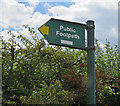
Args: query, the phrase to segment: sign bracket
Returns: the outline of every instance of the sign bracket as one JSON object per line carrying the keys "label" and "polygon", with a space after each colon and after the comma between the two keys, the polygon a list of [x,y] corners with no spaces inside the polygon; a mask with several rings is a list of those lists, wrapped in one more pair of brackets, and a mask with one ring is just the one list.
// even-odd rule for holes
{"label": "sign bracket", "polygon": [[85,51],[86,50],[87,51],[91,50],[95,50],[95,46],[90,46],[92,47],[86,47]]}

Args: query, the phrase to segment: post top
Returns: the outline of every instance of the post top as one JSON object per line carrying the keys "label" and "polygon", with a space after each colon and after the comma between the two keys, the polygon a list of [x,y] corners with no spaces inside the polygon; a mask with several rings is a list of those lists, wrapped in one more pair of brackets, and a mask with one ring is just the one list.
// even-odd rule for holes
{"label": "post top", "polygon": [[94,24],[94,21],[92,20],[87,20],[86,24],[87,22],[88,26],[90,24]]}
{"label": "post top", "polygon": [[95,28],[94,21],[93,20],[89,20],[85,23],[87,23],[87,28],[91,27]]}
{"label": "post top", "polygon": [[87,20],[87,22],[94,22],[94,20]]}

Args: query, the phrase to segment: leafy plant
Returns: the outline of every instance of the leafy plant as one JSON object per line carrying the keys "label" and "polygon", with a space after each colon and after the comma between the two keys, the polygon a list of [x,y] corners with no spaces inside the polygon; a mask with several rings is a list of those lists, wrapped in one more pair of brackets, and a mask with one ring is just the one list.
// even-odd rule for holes
{"label": "leafy plant", "polygon": [[46,82],[45,84],[44,80],[41,85],[42,85],[40,89],[41,90],[34,90],[34,91],[31,96],[27,99],[27,98],[22,96],[21,98],[22,102],[22,103],[33,104],[68,104],[73,103],[73,97],[72,99],[73,94],[71,92],[63,90],[62,87],[62,85],[59,80],[56,80],[53,84],[52,82],[48,88],[48,86]]}
{"label": "leafy plant", "polygon": [[[27,24],[22,27],[28,30],[29,40],[25,35],[20,32],[16,35],[11,31],[8,31],[8,34],[12,37],[7,41],[2,41],[2,76],[3,82],[2,80],[3,98],[3,103],[8,104],[32,103],[49,104],[65,104],[78,103],[76,104],[82,103],[86,104],[86,93],[87,87],[86,89],[87,79],[87,52],[82,50],[68,48],[66,47],[54,46],[46,45],[44,39],[40,39],[34,30],[34,28],[30,28]],[[95,58],[96,80],[96,99],[97,103],[109,103],[111,100],[111,104],[118,100],[120,96],[119,93],[120,86],[120,81],[118,76],[119,74],[119,66],[120,62],[119,58],[120,58],[118,51],[118,47],[117,46],[113,49],[110,44],[110,42],[106,43],[105,48],[101,48],[97,40],[95,42],[96,47],[95,54]],[[115,87],[119,91],[114,91]],[[109,97],[113,98],[112,101]]]}

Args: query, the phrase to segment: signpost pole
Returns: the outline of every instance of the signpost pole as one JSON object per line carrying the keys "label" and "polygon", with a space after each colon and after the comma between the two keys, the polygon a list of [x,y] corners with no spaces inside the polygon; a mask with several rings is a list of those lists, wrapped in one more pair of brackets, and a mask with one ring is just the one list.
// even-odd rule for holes
{"label": "signpost pole", "polygon": [[95,104],[95,58],[94,60],[95,56],[94,41],[94,21],[90,20],[88,20],[87,23],[87,45],[88,49],[87,54],[87,104]]}

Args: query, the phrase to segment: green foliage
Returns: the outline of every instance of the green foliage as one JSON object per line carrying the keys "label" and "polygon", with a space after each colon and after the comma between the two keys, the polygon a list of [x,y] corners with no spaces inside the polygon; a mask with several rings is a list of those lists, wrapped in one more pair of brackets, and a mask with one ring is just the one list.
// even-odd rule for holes
{"label": "green foliage", "polygon": [[[27,25],[22,26],[29,31],[28,32],[30,39],[26,38],[25,35],[20,32],[16,35],[10,31],[7,33],[12,37],[7,41],[3,41],[2,56],[2,76],[3,82],[2,80],[3,96],[3,103],[10,104],[24,103],[29,104],[33,103],[38,104],[66,104],[81,103],[86,104],[86,99],[87,67],[87,52],[82,50],[67,48],[66,46],[65,48],[58,46],[54,46],[46,45],[44,39],[39,39],[39,38],[33,28],[31,28]],[[119,70],[119,63],[120,65],[118,49],[117,45],[113,50],[109,41],[106,45],[105,48],[101,48],[99,43],[95,40],[96,48],[95,54],[96,76],[96,91],[97,103],[109,103],[110,100],[113,104],[115,100],[116,102],[120,96],[118,91],[114,90],[113,87],[120,89],[119,85],[120,81],[118,78]],[[111,96],[112,100],[109,99]]]}
{"label": "green foliage", "polygon": [[120,94],[119,96],[120,89],[120,85],[119,87],[120,80],[118,78],[114,78],[114,77],[110,75],[109,76],[107,72],[103,72],[103,70],[101,69],[97,69],[96,72],[96,91],[97,103],[102,103],[100,104],[104,103],[119,104],[120,104],[119,102]]}
{"label": "green foliage", "polygon": [[118,77],[119,72],[119,68],[120,60],[119,61],[120,56],[118,52],[120,52],[118,50],[118,46],[116,45],[114,49],[111,47],[110,42],[106,43],[104,48],[102,49],[100,46],[100,45],[97,40],[95,41],[96,47],[96,51],[94,52],[96,52],[95,56],[96,54],[95,59],[95,63],[97,67],[101,68],[105,71],[113,76]]}
{"label": "green foliage", "polygon": [[56,80],[53,84],[52,82],[48,88],[47,82],[46,84],[44,81],[40,84],[42,85],[41,89],[37,90],[34,90],[32,94],[28,99],[25,97],[21,97],[21,98],[23,102],[21,103],[30,104],[28,103],[33,104],[37,104],[35,103],[40,104],[69,104],[73,102],[72,98],[73,94],[72,93],[68,91],[62,90],[62,85],[59,80]]}

